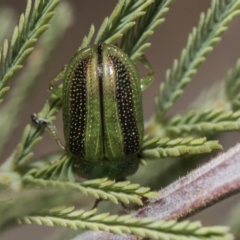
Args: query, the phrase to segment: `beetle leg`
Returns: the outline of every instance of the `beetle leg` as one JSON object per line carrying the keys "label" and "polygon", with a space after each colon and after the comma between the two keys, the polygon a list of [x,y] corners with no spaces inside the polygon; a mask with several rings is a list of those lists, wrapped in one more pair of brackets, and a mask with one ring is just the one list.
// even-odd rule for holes
{"label": "beetle leg", "polygon": [[60,99],[62,99],[62,85],[58,86],[53,86],[53,84],[50,88],[50,92],[56,96]]}
{"label": "beetle leg", "polygon": [[94,204],[92,208],[93,209],[97,208],[98,204],[104,200],[102,199],[96,199]]}
{"label": "beetle leg", "polygon": [[62,84],[58,86],[57,85],[56,83],[61,79],[63,78],[67,67],[67,64],[57,75],[55,78],[50,81],[49,86],[49,91],[61,99],[62,97]]}
{"label": "beetle leg", "polygon": [[140,60],[140,61],[144,66],[145,67],[146,67],[149,72],[149,74],[141,79],[140,80],[141,88],[142,92],[144,90],[153,82],[154,78],[154,72],[152,67],[149,62],[145,56],[146,55],[142,55],[139,60]]}
{"label": "beetle leg", "polygon": [[141,85],[140,86],[142,91],[144,91],[153,81],[153,79],[151,75],[148,75],[140,79],[140,83]]}
{"label": "beetle leg", "polygon": [[61,148],[64,150],[65,150],[65,148],[61,142],[59,137],[57,133],[56,127],[52,124],[54,123],[48,121],[44,119],[38,118],[36,114],[32,114],[31,117],[32,122],[37,125],[46,127],[46,128],[50,134],[51,136],[59,146]]}

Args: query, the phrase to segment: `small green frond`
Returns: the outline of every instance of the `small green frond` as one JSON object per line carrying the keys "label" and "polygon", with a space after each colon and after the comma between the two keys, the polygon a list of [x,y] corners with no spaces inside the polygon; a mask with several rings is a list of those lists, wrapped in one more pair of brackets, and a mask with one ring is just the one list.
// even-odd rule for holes
{"label": "small green frond", "polygon": [[40,214],[46,207],[52,208],[63,205],[67,206],[75,204],[78,200],[68,191],[61,191],[61,193],[56,189],[47,190],[45,189],[43,190],[36,189],[32,190],[23,190],[14,193],[9,191],[4,193],[0,194],[0,214],[1,216],[0,221],[0,225],[2,230],[9,225],[10,221],[12,223],[16,222],[16,218],[28,215],[36,214]]}
{"label": "small green frond", "polygon": [[149,43],[146,43],[147,39],[152,35],[158,26],[164,22],[164,17],[170,6],[173,2],[175,0],[156,0],[155,2],[148,6],[148,7],[145,12],[145,14],[139,18],[136,22],[136,25],[129,30],[124,36],[121,43],[121,48],[130,56],[133,61],[136,61],[139,57],[143,55],[147,47],[151,46],[150,45]]}
{"label": "small green frond", "polygon": [[[23,135],[26,137],[23,137],[19,144],[21,144],[21,145],[23,149],[22,153],[15,158],[15,163],[16,165],[20,164],[21,165],[26,163],[29,159],[30,158],[25,158],[30,152],[32,148],[40,139],[39,137],[41,136],[44,131],[44,128],[42,127],[32,125],[31,127],[27,126],[28,130],[28,134],[26,134],[26,130]],[[39,117],[45,119],[49,121],[53,121],[54,117],[62,105],[60,99],[59,99],[53,95],[51,95],[50,98],[44,106],[42,110],[39,114]]]}
{"label": "small green frond", "polygon": [[226,95],[228,99],[231,104],[233,109],[238,110],[240,109],[240,59],[238,59],[234,68],[230,70],[229,71],[226,78]]}
{"label": "small green frond", "polygon": [[73,181],[75,180],[75,176],[73,172],[72,166],[72,162],[71,158],[67,157],[68,156],[64,156],[59,160],[53,161],[50,163],[39,167],[33,168],[27,173],[25,177],[27,178],[30,176],[36,178],[48,179],[62,181]]}
{"label": "small green frond", "polygon": [[100,27],[95,40],[95,43],[99,42],[100,44],[100,41],[98,40],[104,33],[105,32],[108,25],[109,18],[107,16],[103,21],[102,25]]}
{"label": "small green frond", "polygon": [[[29,146],[33,147],[35,145],[40,141],[41,141],[41,137],[40,135],[37,137],[33,139],[34,140],[30,142],[26,145],[25,144],[28,142],[31,134],[31,126],[28,124],[25,128],[23,132],[22,138],[21,138],[20,142],[15,149],[8,160],[6,161],[12,163],[13,166],[11,167],[14,168],[18,163],[20,157],[21,159],[21,161],[26,162],[33,156],[33,154],[30,150]],[[24,149],[25,146],[29,149]]]}
{"label": "small green frond", "polygon": [[[53,26],[49,29],[48,34],[43,35],[36,47],[37,52],[36,50],[32,55],[27,63],[25,71],[20,76],[16,84],[17,84],[13,90],[10,94],[10,98],[6,103],[0,110],[0,129],[2,129],[0,132],[0,153],[3,148],[4,144],[8,141],[9,134],[14,130],[17,124],[16,120],[17,116],[21,110],[24,103],[28,96],[31,91],[36,79],[40,76],[44,68],[47,64],[50,56],[53,50],[57,45],[57,43],[66,30],[72,22],[72,17],[71,12],[70,5],[66,3],[61,3],[57,10],[56,15],[51,24]],[[61,21],[64,15],[64,22]],[[10,108],[12,111],[8,112]],[[0,100],[1,98],[1,92],[0,94]]]}
{"label": "small green frond", "polygon": [[167,124],[166,128],[171,134],[180,135],[184,133],[193,134],[195,133],[200,134],[211,134],[224,131],[236,130],[240,129],[240,111],[232,112],[234,111],[226,111],[221,109],[219,110],[213,110],[209,109],[202,111],[193,111],[189,112],[184,115],[178,115],[172,118]]}
{"label": "small green frond", "polygon": [[95,31],[95,29],[94,25],[91,25],[91,26],[88,34],[89,35],[84,37],[81,45],[78,50],[80,50],[90,45],[91,41]]}
{"label": "small green frond", "polygon": [[0,43],[1,45],[4,40],[4,39],[9,37],[10,35],[10,29],[13,29],[14,27],[15,17],[16,17],[14,13],[10,8],[5,8],[5,7],[0,9],[0,23],[1,21],[0,30]]}
{"label": "small green frond", "polygon": [[149,218],[143,218],[141,219],[132,217],[129,215],[122,216],[114,215],[109,215],[109,213],[105,213],[94,216],[95,210],[87,212],[81,211],[70,211],[64,212],[60,211],[53,214],[48,214],[33,216],[29,216],[18,218],[18,223],[21,224],[25,223],[28,224],[33,224],[51,226],[61,226],[68,227],[75,230],[82,229],[80,228],[96,231],[101,231],[110,232],[116,234],[131,234],[143,237],[148,237],[152,239],[187,240],[193,239],[198,240],[216,239],[221,240],[231,240],[233,236],[229,234],[229,229],[223,226],[211,227],[202,227],[201,222],[191,222],[187,221],[179,222],[173,220],[169,221],[159,221]]}
{"label": "small green frond", "polygon": [[192,155],[208,153],[212,152],[214,150],[218,150],[222,149],[222,146],[217,142],[219,141],[207,141],[206,138],[201,138],[195,139],[191,137],[187,138],[182,138],[172,139],[174,140],[167,138],[159,138],[155,137],[157,138],[146,138],[142,147],[141,157],[146,160],[167,157],[179,157],[188,155]]}
{"label": "small green frond", "polygon": [[3,101],[5,94],[9,91],[10,87],[5,87],[1,89],[0,92],[0,103]]}
{"label": "small green frond", "polygon": [[92,196],[98,199],[110,200],[117,205],[118,201],[128,204],[130,203],[134,203],[139,205],[143,205],[141,198],[146,197],[150,198],[156,197],[156,193],[150,192],[150,188],[144,188],[139,186],[139,184],[132,184],[128,181],[115,183],[115,181],[109,180],[105,178],[103,179],[97,179],[93,180],[85,181],[81,183],[73,182],[63,182],[58,180],[56,181],[52,180],[36,179],[29,175],[24,178],[24,184],[33,186],[50,187],[55,187],[60,189],[77,190],[86,195],[87,196]]}
{"label": "small green frond", "polygon": [[6,87],[11,77],[21,68],[23,63],[33,50],[32,46],[37,40],[40,35],[48,29],[49,25],[48,23],[54,14],[53,10],[54,10],[60,0],[53,0],[49,1],[45,0],[41,1],[40,5],[36,0],[35,2],[33,11],[30,17],[32,1],[28,0],[25,14],[22,14],[19,21],[19,25],[15,27],[12,38],[9,44],[6,39],[0,54],[1,56],[0,65],[1,63],[0,86],[0,91]]}
{"label": "small green frond", "polygon": [[233,18],[240,14],[240,0],[215,0],[210,8],[206,13],[201,14],[198,26],[193,28],[193,32],[189,35],[186,47],[183,50],[179,59],[175,60],[171,68],[167,70],[165,82],[161,84],[159,96],[157,97],[156,101],[159,117],[163,118],[164,114],[168,111],[183,92],[188,83],[192,80],[192,78],[196,73],[198,69],[205,60],[207,55],[211,52],[216,44],[220,41],[223,34],[227,29],[227,26]]}
{"label": "small green frond", "polygon": [[149,5],[153,3],[153,0],[149,0],[145,1],[144,0],[140,0],[136,3],[135,1],[119,0],[118,4],[117,5],[113,11],[110,17],[106,17],[101,25],[96,37],[95,42],[95,43],[99,43],[103,42],[112,44],[116,42],[125,33],[131,28],[135,25],[137,19],[142,16],[145,12],[145,10]]}

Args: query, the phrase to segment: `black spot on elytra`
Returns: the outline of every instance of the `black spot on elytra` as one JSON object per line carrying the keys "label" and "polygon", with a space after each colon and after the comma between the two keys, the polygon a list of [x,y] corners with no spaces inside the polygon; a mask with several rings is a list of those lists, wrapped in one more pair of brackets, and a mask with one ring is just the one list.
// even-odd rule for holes
{"label": "black spot on elytra", "polygon": [[136,153],[139,149],[140,145],[139,140],[139,135],[135,115],[135,111],[133,97],[133,93],[130,74],[127,68],[119,58],[110,54],[109,57],[112,61],[115,69],[116,75],[116,96],[118,108],[120,123],[124,141],[124,151],[126,155],[130,155]]}
{"label": "black spot on elytra", "polygon": [[82,157],[84,154],[84,137],[86,122],[87,109],[86,106],[86,74],[89,61],[89,57],[81,60],[74,70],[70,88],[70,107],[71,111],[70,116],[70,121],[69,144],[69,150],[73,155]]}

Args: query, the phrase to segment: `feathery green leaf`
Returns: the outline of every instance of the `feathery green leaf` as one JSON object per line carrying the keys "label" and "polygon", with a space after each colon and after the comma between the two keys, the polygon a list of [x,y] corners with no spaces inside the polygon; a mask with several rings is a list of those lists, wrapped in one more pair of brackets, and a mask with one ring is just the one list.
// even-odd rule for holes
{"label": "feathery green leaf", "polygon": [[213,151],[214,150],[218,150],[222,149],[222,146],[217,142],[219,141],[207,141],[206,138],[201,138],[195,139],[191,137],[187,138],[179,138],[175,139],[163,138],[155,137],[157,138],[145,138],[144,143],[142,147],[141,157],[144,159],[152,159],[166,157],[179,157],[189,155],[191,155],[209,153]]}
{"label": "feathery green leaf", "polygon": [[95,29],[94,25],[91,25],[88,35],[84,37],[81,45],[78,50],[80,50],[90,45],[91,41],[95,31]]}
{"label": "feathery green leaf", "polygon": [[[56,46],[60,38],[69,26],[72,20],[70,5],[66,3],[62,3],[57,10],[56,16],[52,22],[52,27],[49,29],[48,34],[43,35],[35,49],[37,50],[31,57],[28,62],[25,70],[17,81],[17,85],[13,90],[9,99],[6,103],[0,110],[0,116],[1,114],[0,123],[0,140],[0,152],[7,141],[10,133],[14,130],[18,122],[16,120],[17,116],[22,108],[23,104],[31,91],[36,80],[39,76],[48,62],[51,53]],[[61,21],[64,15],[64,22]],[[13,111],[9,111],[10,108]]]}
{"label": "feathery green leaf", "polygon": [[27,173],[26,177],[30,176],[29,175],[35,178],[39,178],[55,180],[62,181],[75,181],[75,176],[73,172],[72,165],[72,160],[68,156],[64,156],[59,160],[52,160],[51,163],[49,163],[43,166],[40,165],[39,167],[33,168]]}
{"label": "feathery green leaf", "polygon": [[105,213],[97,215],[92,215],[96,212],[93,210],[88,212],[80,211],[72,211],[72,213],[70,208],[68,212],[60,212],[62,211],[41,215],[33,216],[29,216],[18,218],[18,223],[34,224],[52,226],[62,226],[71,228],[75,230],[83,228],[89,230],[110,232],[116,234],[131,234],[143,237],[148,237],[152,239],[187,240],[193,239],[198,240],[218,239],[219,240],[229,240],[233,239],[233,236],[229,234],[229,229],[226,227],[202,227],[199,222],[192,222],[186,221],[182,222],[172,221],[156,221],[150,218],[134,218],[129,215],[122,216],[112,215]]}
{"label": "feathery green leaf", "polygon": [[128,181],[115,183],[115,181],[109,180],[105,178],[103,179],[98,179],[85,181],[81,183],[73,182],[63,182],[58,180],[56,181],[53,180],[35,179],[31,176],[26,176],[24,179],[24,183],[28,185],[34,186],[49,187],[55,187],[61,189],[69,189],[77,190],[86,195],[92,196],[98,199],[102,199],[109,200],[116,204],[118,203],[118,201],[128,204],[133,203],[140,205],[142,205],[141,197],[156,197],[156,193],[150,192],[150,188],[144,188],[139,186],[139,184],[132,184]]}
{"label": "feathery green leaf", "polygon": [[161,84],[159,96],[157,97],[156,102],[159,116],[162,118],[164,115],[172,106],[182,93],[187,84],[190,82],[200,66],[205,60],[207,55],[212,51],[214,47],[221,39],[221,37],[226,30],[228,25],[234,17],[240,14],[240,0],[214,0],[212,6],[208,10],[206,14],[204,13],[201,14],[198,26],[193,28],[193,32],[189,35],[186,47],[183,50],[179,59],[180,60],[175,60],[171,68],[167,70],[165,82]]}
{"label": "feathery green leaf", "polygon": [[26,11],[26,13],[21,15],[19,22],[19,25],[15,27],[10,46],[7,40],[5,40],[1,53],[0,62],[1,67],[0,82],[0,91],[5,88],[9,81],[12,76],[21,68],[23,63],[33,50],[32,46],[37,40],[40,35],[50,27],[48,23],[54,14],[53,10],[54,10],[60,0],[49,0],[51,1],[43,0],[40,4],[37,0],[32,8],[34,8],[32,13],[30,17],[32,1],[28,0]]}
{"label": "feathery green leaf", "polygon": [[167,129],[171,134],[180,135],[184,133],[193,134],[195,133],[200,134],[212,134],[218,132],[234,130],[240,129],[240,111],[233,112],[231,111],[226,111],[221,109],[217,110],[208,109],[203,111],[193,111],[189,112],[182,116],[178,115],[174,117],[168,122]]}
{"label": "feathery green leaf", "polygon": [[0,206],[0,215],[1,213],[0,224],[2,230],[6,226],[10,223],[14,223],[16,218],[31,214],[37,214],[43,211],[41,209],[45,209],[47,204],[48,208],[59,206],[65,204],[65,205],[70,204],[76,203],[76,197],[74,200],[74,196],[71,195],[69,191],[62,191],[60,193],[55,189],[48,190],[44,189],[44,191],[40,190],[30,190],[13,193],[7,192],[9,193],[0,194],[1,203]]}
{"label": "feathery green leaf", "polygon": [[136,24],[136,25],[129,30],[123,37],[121,44],[121,48],[130,56],[133,61],[136,61],[139,57],[143,55],[146,49],[146,48],[150,46],[150,43],[146,43],[147,39],[151,36],[159,25],[164,22],[164,16],[169,9],[169,7],[173,2],[175,0],[156,0],[156,1],[147,7],[147,8],[144,15],[137,19]]}
{"label": "feathery green leaf", "polygon": [[95,43],[99,43],[103,42],[108,43],[114,43],[120,38],[131,28],[135,25],[137,19],[142,16],[145,12],[145,10],[149,5],[153,3],[153,0],[145,0],[147,1],[141,0],[135,1],[119,0],[118,4],[117,5],[113,11],[110,17],[106,17],[101,25],[96,37],[95,42]]}

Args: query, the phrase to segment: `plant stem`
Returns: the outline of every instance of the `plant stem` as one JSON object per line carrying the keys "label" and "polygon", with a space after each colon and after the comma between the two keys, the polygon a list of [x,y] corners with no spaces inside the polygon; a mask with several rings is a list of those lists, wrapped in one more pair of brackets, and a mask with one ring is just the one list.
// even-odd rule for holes
{"label": "plant stem", "polygon": [[[149,199],[144,207],[132,213],[133,217],[153,217],[157,220],[181,220],[185,219],[191,215],[210,206],[215,203],[220,201],[240,191],[240,143],[233,148],[218,156],[208,163],[197,169],[160,191],[157,197],[153,199]],[[85,232],[82,239],[113,239],[113,235],[108,233],[98,232],[100,233]],[[137,240],[135,236],[125,235],[120,237],[114,236],[115,240],[119,239],[124,240]]]}

